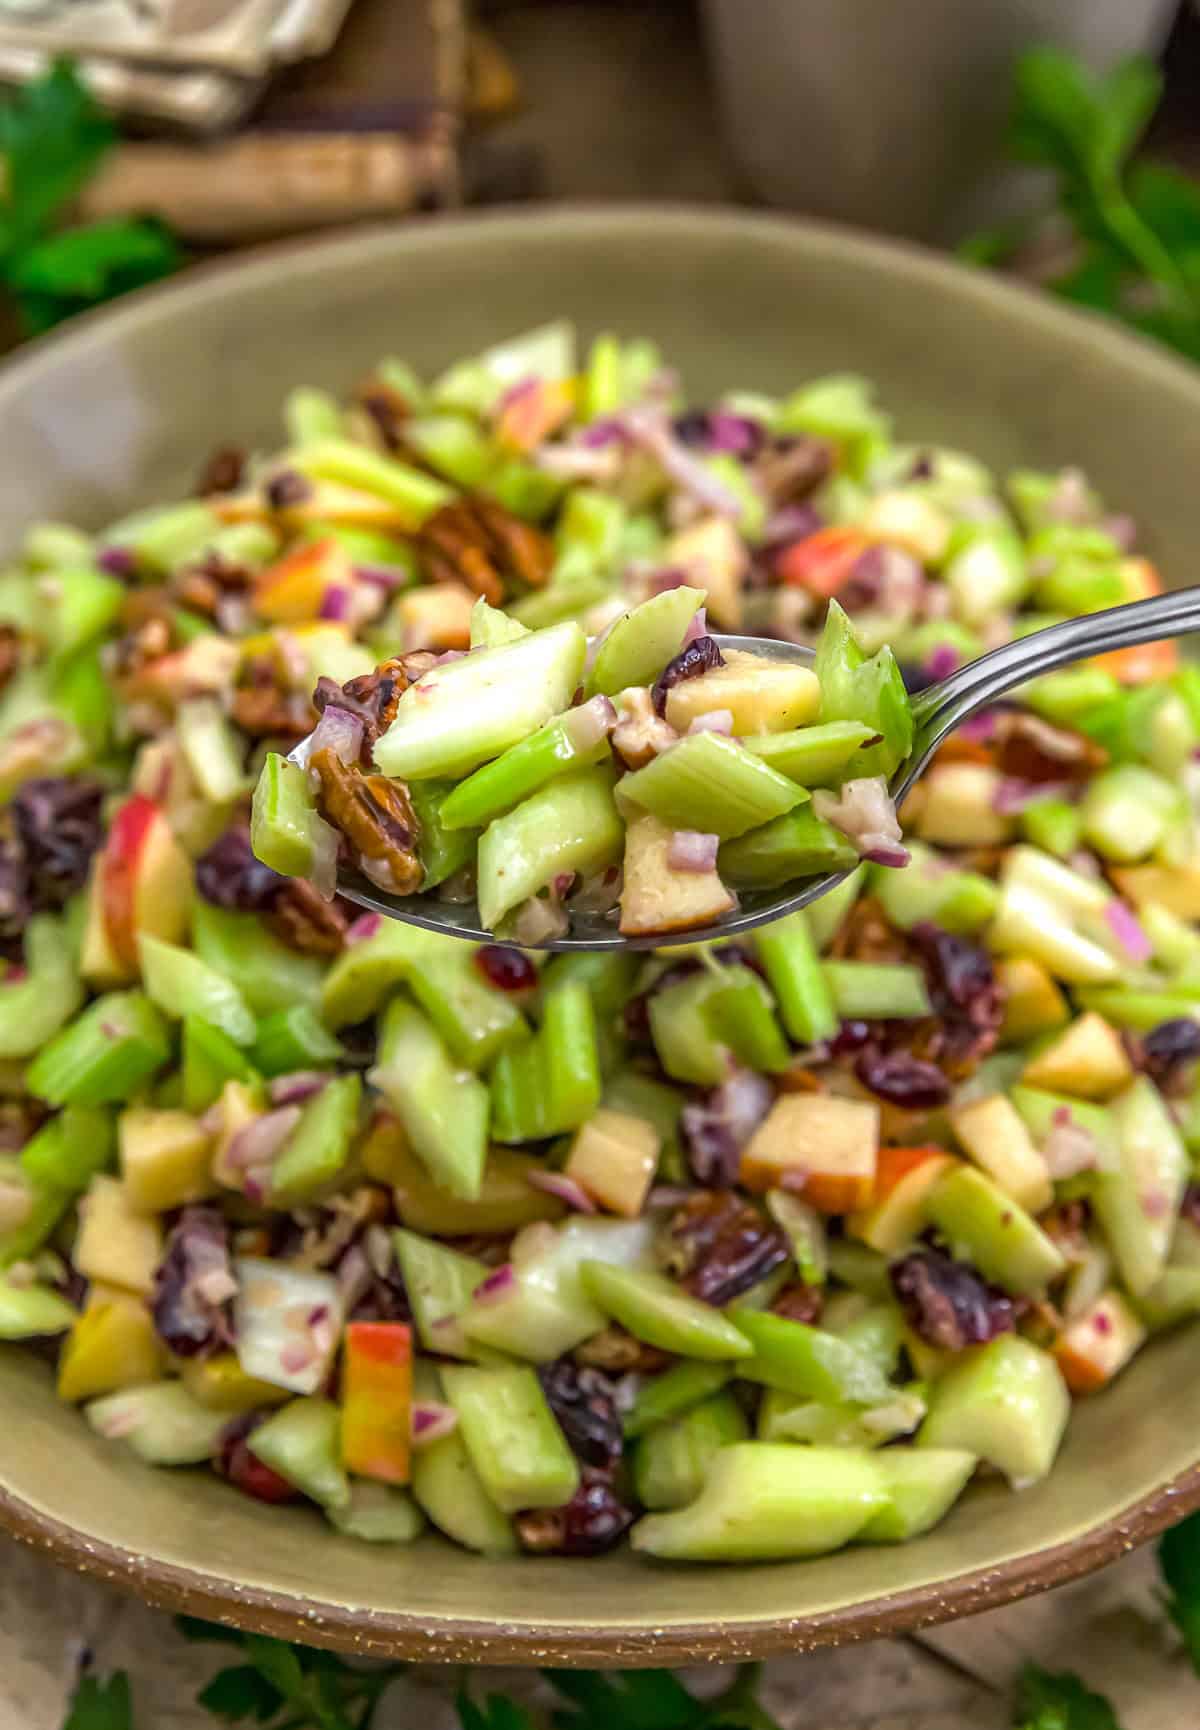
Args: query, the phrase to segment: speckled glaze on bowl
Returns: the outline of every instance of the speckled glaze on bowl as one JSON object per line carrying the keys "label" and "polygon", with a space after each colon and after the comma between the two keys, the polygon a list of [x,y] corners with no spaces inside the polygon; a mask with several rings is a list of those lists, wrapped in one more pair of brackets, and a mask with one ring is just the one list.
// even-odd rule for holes
{"label": "speckled glaze on bowl", "polygon": [[[345,388],[387,351],[432,369],[490,339],[565,312],[588,334],[604,327],[656,337],[698,396],[726,386],[779,390],[820,371],[855,370],[873,377],[908,437],[955,442],[998,465],[1082,463],[1113,506],[1139,516],[1147,546],[1176,586],[1200,569],[1200,375],[1108,326],[929,255],[839,232],[756,216],[670,209],[598,209],[492,216],[360,235],[312,248],[277,250],[137,298],[25,353],[0,373],[0,538],[11,544],[33,516],[98,523],[122,510],[187,488],[209,446],[277,442],[279,401],[294,381]],[[1152,1345],[1110,1391],[1078,1406],[1053,1477],[1017,1497],[996,1484],[975,1487],[937,1531],[907,1546],[852,1549],[821,1561],[736,1568],[652,1566],[624,1551],[597,1561],[477,1559],[429,1535],[410,1548],[375,1548],[333,1535],[316,1514],[245,1500],[209,1474],[146,1468],[54,1401],[48,1369],[15,1347],[0,1352],[0,1523],[60,1560],[173,1609],[347,1650],[428,1660],[606,1666],[729,1660],[902,1631],[979,1610],[1086,1573],[1200,1505],[1200,1333],[1184,1330]]]}

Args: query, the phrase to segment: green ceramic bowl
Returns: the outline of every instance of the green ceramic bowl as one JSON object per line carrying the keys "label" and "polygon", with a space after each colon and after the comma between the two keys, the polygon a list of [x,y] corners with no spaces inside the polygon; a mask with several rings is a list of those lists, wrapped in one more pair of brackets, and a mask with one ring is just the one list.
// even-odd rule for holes
{"label": "green ceramic bowl", "polygon": [[[431,369],[487,341],[554,315],[657,338],[698,395],[729,385],[775,390],[821,372],[852,368],[873,378],[909,436],[957,443],[998,465],[1081,463],[1116,508],[1134,511],[1169,581],[1184,585],[1200,565],[1200,374],[1102,324],[929,255],[796,223],[701,210],[598,210],[497,216],[362,235],[305,250],[276,251],[132,301],[22,355],[0,375],[0,526],[10,542],[32,516],[97,522],[188,485],[209,446],[274,441],[281,398],[294,381],[344,388],[389,350]],[[851,1550],[823,1560],[732,1569],[654,1566],[621,1552],[597,1561],[478,1559],[429,1536],[408,1549],[375,1549],[333,1535],[316,1515],[241,1499],[209,1474],[152,1470],[94,1436],[74,1411],[56,1404],[46,1368],[16,1348],[0,1353],[0,1395],[10,1416],[0,1436],[0,1521],[69,1565],[131,1588],[153,1602],[316,1643],[415,1659],[609,1666],[742,1658],[909,1629],[1004,1602],[1095,1568],[1200,1503],[1200,1381],[1195,1372],[1197,1334],[1183,1330],[1147,1349],[1111,1391],[1079,1405],[1051,1480],[1021,1495],[981,1485],[930,1535],[904,1547]]]}

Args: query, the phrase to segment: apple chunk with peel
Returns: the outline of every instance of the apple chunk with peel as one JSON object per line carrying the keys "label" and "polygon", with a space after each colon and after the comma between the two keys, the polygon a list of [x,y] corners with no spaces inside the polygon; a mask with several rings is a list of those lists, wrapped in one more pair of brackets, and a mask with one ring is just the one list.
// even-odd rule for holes
{"label": "apple chunk with peel", "polygon": [[731,521],[724,517],[709,517],[684,529],[671,538],[663,552],[662,563],[664,569],[685,571],[690,584],[704,590],[708,615],[723,631],[737,632],[741,630],[743,619],[743,580],[748,562],[745,544]]}
{"label": "apple chunk with peel", "polygon": [[1024,1068],[1021,1079],[1028,1086],[1067,1093],[1086,1100],[1106,1100],[1133,1081],[1133,1068],[1117,1031],[1097,1013],[1088,1012],[1076,1019]]}
{"label": "apple chunk with peel", "polygon": [[867,1206],[874,1191],[880,1134],[880,1109],[872,1103],[816,1094],[786,1095],[778,1099],[741,1154],[740,1181],[751,1190],[764,1191],[776,1188],[797,1190],[819,1212],[837,1215]]}
{"label": "apple chunk with peel", "polygon": [[1146,1338],[1146,1329],[1121,1293],[1111,1288],[1101,1294],[1085,1312],[1074,1319],[1059,1337],[1054,1346],[1054,1357],[1068,1387],[1076,1394],[1091,1393],[1107,1385],[1130,1360]]}
{"label": "apple chunk with peel", "polygon": [[665,933],[708,924],[734,909],[737,899],[723,884],[715,867],[706,871],[684,871],[673,868],[667,861],[673,832],[650,813],[629,821],[626,831],[620,925],[623,936]]}
{"label": "apple chunk with peel", "polygon": [[261,618],[274,623],[300,623],[319,618],[327,595],[332,591],[351,591],[355,585],[355,574],[348,552],[334,537],[328,537],[300,547],[260,572],[255,580],[251,602],[254,612]]}
{"label": "apple chunk with peel", "polygon": [[955,1163],[953,1157],[940,1147],[931,1145],[912,1147],[885,1147],[879,1150],[874,1190],[867,1205],[851,1214],[847,1221],[847,1231],[853,1237],[886,1255],[895,1255],[917,1239],[928,1223],[926,1202],[937,1180]]}
{"label": "apple chunk with peel", "polygon": [[704,714],[728,710],[733,718],[733,734],[739,737],[790,730],[815,720],[820,706],[820,689],[814,673],[807,667],[771,661],[745,651],[726,650],[723,665],[694,678],[681,681],[667,692],[666,719],[678,732],[686,733],[691,722]]}
{"label": "apple chunk with peel", "polygon": [[563,1172],[580,1185],[588,1196],[609,1211],[631,1218],[640,1215],[658,1163],[661,1144],[660,1134],[646,1119],[603,1106],[577,1131]]}
{"label": "apple chunk with peel", "polygon": [[138,936],[146,933],[176,945],[186,939],[193,888],[192,866],[173,833],[163,809],[155,801],[136,793],[115,814],[103,849],[96,860],[90,884],[88,913],[80,969],[91,983],[101,986],[124,984],[139,977]]}

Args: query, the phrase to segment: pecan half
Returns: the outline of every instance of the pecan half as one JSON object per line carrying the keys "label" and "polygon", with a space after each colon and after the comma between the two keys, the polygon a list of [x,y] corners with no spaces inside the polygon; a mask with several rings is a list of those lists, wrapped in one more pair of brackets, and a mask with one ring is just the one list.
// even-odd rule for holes
{"label": "pecan half", "polygon": [[466,498],[441,507],[424,525],[416,539],[430,579],[435,582],[461,582],[494,605],[501,605],[514,578],[532,587],[542,586],[549,578],[554,556],[552,543],[542,532],[487,498]]}
{"label": "pecan half", "polygon": [[331,678],[323,676],[318,680],[313,699],[314,706],[320,714],[330,705],[347,710],[362,721],[364,730],[364,750],[370,747],[387,731],[395,717],[400,698],[412,681],[402,658],[396,657],[384,662],[371,673],[357,676],[340,686]]}
{"label": "pecan half", "polygon": [[380,775],[365,775],[358,767],[347,765],[327,746],[313,754],[309,765],[320,777],[320,802],[325,816],[340,830],[352,848],[360,868],[371,881],[392,894],[409,894],[418,890],[423,871],[414,846],[419,826],[403,785]]}
{"label": "pecan half", "polygon": [[383,449],[394,454],[404,449],[403,424],[412,414],[412,406],[399,390],[378,376],[370,376],[360,385],[355,394],[355,401]]}
{"label": "pecan half", "polygon": [[20,662],[21,644],[19,634],[12,625],[0,625],[0,690],[6,687],[17,670]]}
{"label": "pecan half", "polygon": [[199,496],[235,492],[244,480],[247,461],[246,452],[240,447],[231,444],[217,447],[212,453],[198,478],[196,491]]}
{"label": "pecan half", "polygon": [[239,728],[252,737],[261,738],[267,737],[298,740],[311,730],[313,723],[311,705],[300,694],[283,692],[272,684],[243,686],[234,692],[231,701],[231,717]]}
{"label": "pecan half", "polygon": [[652,1374],[664,1369],[671,1360],[668,1354],[638,1340],[617,1323],[612,1323],[577,1347],[572,1354],[576,1363],[585,1368],[594,1368],[618,1375],[634,1372]]}
{"label": "pecan half", "polygon": [[276,899],[269,922],[276,933],[289,947],[303,953],[335,955],[341,952],[351,917],[346,910],[347,904],[336,898],[327,903],[308,880],[288,878]]}
{"label": "pecan half", "polygon": [[991,742],[997,766],[1005,776],[1036,783],[1082,780],[1108,763],[1109,755],[1105,749],[1080,733],[1053,725],[1026,711],[1002,709],[996,714]]}
{"label": "pecan half", "polygon": [[875,962],[909,960],[909,947],[903,935],[894,930],[885,917],[880,903],[872,896],[865,896],[855,903],[830,945],[829,954],[833,959]]}

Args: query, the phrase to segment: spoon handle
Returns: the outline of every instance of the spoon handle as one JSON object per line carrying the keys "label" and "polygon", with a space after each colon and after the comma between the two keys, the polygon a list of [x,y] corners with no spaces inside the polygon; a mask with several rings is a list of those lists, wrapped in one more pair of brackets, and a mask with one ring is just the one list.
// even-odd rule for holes
{"label": "spoon handle", "polygon": [[967,718],[1029,680],[1099,654],[1200,629],[1200,587],[1192,587],[1061,622],[990,651],[916,697],[913,704],[916,727],[913,756],[905,767],[905,783],[909,785],[935,747]]}

